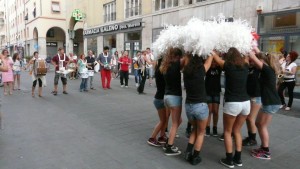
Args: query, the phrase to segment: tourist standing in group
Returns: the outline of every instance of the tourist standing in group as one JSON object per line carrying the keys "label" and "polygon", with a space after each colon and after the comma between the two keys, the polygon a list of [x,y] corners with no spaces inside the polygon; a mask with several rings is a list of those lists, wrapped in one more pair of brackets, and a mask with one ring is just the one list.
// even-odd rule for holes
{"label": "tourist standing in group", "polygon": [[206,92],[207,96],[207,100],[209,111],[208,121],[206,129],[206,136],[210,136],[210,132],[211,128],[210,127],[211,119],[213,119],[213,133],[212,133],[214,137],[217,137],[218,136],[217,127],[219,116],[220,93],[221,91],[221,76],[222,70],[217,64],[215,61],[213,61],[209,70],[207,71],[205,81]]}
{"label": "tourist standing in group", "polygon": [[134,74],[135,78],[136,87],[138,87],[141,81],[141,77],[139,71],[139,65],[138,60],[139,60],[141,56],[141,52],[139,50],[138,52],[137,50],[136,55],[133,59]]}
{"label": "tourist standing in group", "polygon": [[262,108],[258,115],[256,120],[256,124],[261,141],[261,145],[260,148],[254,149],[252,150],[251,155],[256,158],[263,159],[271,159],[271,154],[269,148],[269,139],[270,139],[269,135],[268,128],[272,120],[272,115],[276,113],[279,110],[281,102],[280,103],[280,98],[276,89],[276,83],[277,75],[280,74],[280,67],[279,62],[277,57],[269,54],[263,54],[261,59],[259,59],[254,55],[260,53],[259,48],[255,48],[255,53],[250,51],[250,58],[256,65],[261,71],[260,78],[260,86],[261,92]]}
{"label": "tourist standing in group", "polygon": [[57,72],[58,71],[65,71],[69,63],[69,58],[64,52],[64,48],[60,47],[59,46],[58,53],[58,54],[53,57],[52,60],[52,64],[54,65],[55,69],[54,85],[54,89],[52,93],[56,96],[57,95],[58,87],[58,83],[60,77],[63,85],[63,94],[68,94],[67,89],[67,79],[65,74]]}
{"label": "tourist standing in group", "polygon": [[[149,86],[152,86],[153,76],[153,68],[152,64],[150,64],[146,63],[146,68],[147,74],[149,81]],[[148,48],[146,49],[147,53],[147,58],[151,63],[154,59],[154,57],[152,53],[150,48]]]}
{"label": "tourist standing in group", "polygon": [[185,105],[186,113],[188,120],[192,125],[193,129],[189,139],[185,154],[185,159],[193,165],[199,164],[202,160],[200,156],[200,151],[202,147],[209,113],[207,102],[205,80],[206,72],[208,71],[211,65],[213,57],[210,53],[204,64],[202,59],[198,55],[194,55],[188,52],[184,58],[184,64],[183,71],[184,77],[184,82],[186,90],[186,100]]}
{"label": "tourist standing in group", "polygon": [[177,48],[170,48],[167,53],[167,54],[164,58],[161,66],[160,69],[161,72],[164,76],[165,84],[166,82],[165,88],[164,103],[166,107],[170,112],[172,123],[171,128],[169,133],[169,137],[168,141],[165,146],[165,155],[171,156],[172,155],[178,155],[182,153],[177,148],[173,146],[174,143],[177,130],[182,121],[181,117],[182,105],[182,98],[181,75],[181,71],[182,65],[181,61],[183,54],[181,50]]}
{"label": "tourist standing in group", "polygon": [[[288,111],[291,110],[292,105],[294,96],[294,88],[296,83],[296,79],[295,79],[297,71],[297,65],[295,62],[298,57],[298,53],[294,51],[291,51],[287,56],[285,61],[282,65],[282,70],[284,78],[283,82],[279,85],[278,92],[279,95],[281,100],[281,107],[279,108],[284,108]],[[284,97],[284,91],[287,87],[288,91],[289,100],[287,106]]]}
{"label": "tourist standing in group", "polygon": [[118,65],[117,67],[118,63],[118,51],[115,51],[113,56],[112,54],[112,62],[111,60],[112,65],[112,69],[111,73],[112,79],[116,78],[119,70],[117,69]]}
{"label": "tourist standing in group", "polygon": [[[8,95],[8,93],[9,91],[9,95],[12,95],[13,87],[13,80],[14,82],[13,75],[13,62],[11,58],[7,56],[9,56],[8,50],[4,49],[2,52],[3,56],[2,61],[3,62],[5,66],[6,64],[8,68],[8,70],[7,72],[3,72],[2,75],[2,81],[4,85],[4,95]],[[8,92],[7,91],[8,89]]]}
{"label": "tourist standing in group", "polygon": [[92,50],[89,50],[88,52],[88,56],[85,58],[87,62],[88,70],[89,86],[91,90],[95,90],[93,84],[94,75],[94,71],[95,61],[96,61]]}
{"label": "tourist standing in group", "polygon": [[20,54],[16,53],[13,56],[13,73],[14,79],[13,86],[13,90],[15,90],[15,85],[17,82],[17,89],[20,90],[20,83],[21,67],[22,67],[19,55]]}
{"label": "tourist standing in group", "polygon": [[[165,108],[164,102],[165,84],[164,77],[162,73],[161,73],[159,69],[161,65],[162,59],[163,58],[159,58],[156,63],[155,68],[155,80],[157,88],[156,94],[155,94],[153,103],[158,113],[159,119],[160,120],[156,125],[153,131],[151,136],[148,140],[147,143],[153,146],[157,146],[155,147],[161,146],[166,143],[167,139],[167,137],[165,133],[165,130],[167,126],[167,119],[169,116],[168,114],[167,116],[166,106]],[[157,140],[157,136],[160,132],[160,138],[159,136]]]}
{"label": "tourist standing in group", "polygon": [[[225,72],[225,79],[226,77],[225,86],[225,96],[224,94],[225,101],[223,110],[224,139],[226,154],[226,158],[220,160],[220,163],[225,166],[230,168],[234,168],[234,165],[242,166],[241,154],[242,148],[242,142],[241,129],[247,117],[250,112],[250,98],[247,93],[247,87],[246,89],[248,72],[249,67],[246,58],[235,48],[230,48],[226,54],[225,61],[220,58],[214,51],[213,53],[214,59],[218,64]],[[235,153],[233,157],[233,149],[232,132],[235,140]]]}
{"label": "tourist standing in group", "polygon": [[38,90],[38,96],[41,97],[42,97],[42,87],[46,85],[46,80],[45,75],[38,75],[34,73],[36,73],[35,68],[36,70],[36,61],[37,61],[42,58],[39,58],[39,54],[36,50],[33,54],[33,55],[32,59],[28,62],[28,64],[25,69],[28,69],[29,66],[31,66],[31,74],[33,83],[32,84],[32,97],[35,97],[35,89],[38,82],[39,87]]}
{"label": "tourist standing in group", "polygon": [[70,61],[69,60],[69,65],[68,67],[74,71],[70,73],[70,80],[74,80],[76,79],[77,69],[77,59],[75,59],[75,56],[71,53],[69,53],[69,57]]}
{"label": "tourist standing in group", "polygon": [[124,86],[124,79],[125,81],[125,87],[128,88],[129,71],[129,66],[130,66],[132,62],[128,55],[128,51],[124,51],[124,52],[123,56],[119,58],[118,63],[122,64],[120,66],[120,82],[122,89]]}
{"label": "tourist standing in group", "polygon": [[88,91],[87,87],[88,85],[87,86],[88,81],[87,83],[89,76],[89,72],[88,68],[91,68],[91,66],[89,66],[86,58],[89,58],[84,56],[86,55],[83,54],[81,55],[80,56],[80,57],[78,61],[78,67],[81,79],[82,79],[80,86],[80,92],[84,91],[86,92]]}
{"label": "tourist standing in group", "polygon": [[102,52],[97,59],[101,67],[100,70],[101,77],[102,87],[104,90],[109,89],[111,89],[110,82],[111,84],[111,61],[112,57],[109,53],[109,47],[107,46],[105,46],[103,50],[103,54]]}
{"label": "tourist standing in group", "polygon": [[141,94],[147,94],[144,92],[144,88],[147,76],[146,65],[146,63],[150,64],[154,64],[149,60],[148,60],[147,56],[147,52],[146,51],[142,51],[142,55],[141,56],[138,60],[139,69],[139,73],[142,80],[141,80],[139,85],[137,89],[138,93]]}
{"label": "tourist standing in group", "polygon": [[[257,145],[256,137],[257,129],[255,123],[256,118],[259,111],[261,107],[261,93],[259,79],[261,72],[260,74],[260,69],[256,68],[254,62],[251,60],[249,60],[249,72],[247,80],[247,92],[251,99],[250,98],[251,106],[250,113],[247,118],[246,121],[248,133],[248,137],[246,137],[243,141],[243,146],[253,146]],[[261,54],[257,54],[258,58],[262,58]]]}

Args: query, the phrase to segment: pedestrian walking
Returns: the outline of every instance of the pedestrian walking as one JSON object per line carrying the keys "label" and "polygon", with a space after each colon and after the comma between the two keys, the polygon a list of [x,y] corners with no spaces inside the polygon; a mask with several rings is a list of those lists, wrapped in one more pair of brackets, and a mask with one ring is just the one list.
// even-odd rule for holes
{"label": "pedestrian walking", "polygon": [[213,57],[211,54],[206,60],[203,64],[203,59],[196,55],[189,53],[184,57],[184,65],[183,70],[184,78],[184,82],[186,89],[186,100],[185,104],[186,114],[188,121],[192,124],[193,128],[191,135],[190,135],[185,154],[185,159],[193,165],[199,164],[202,160],[200,156],[200,151],[203,144],[206,126],[207,125],[209,112],[207,102],[205,80],[206,73],[210,68],[212,61]]}
{"label": "pedestrian walking", "polygon": [[69,60],[69,64],[68,68],[73,70],[70,74],[70,80],[74,80],[76,79],[77,67],[77,59],[75,59],[76,56],[71,53],[69,55],[70,62]]}
{"label": "pedestrian walking", "polygon": [[[152,86],[153,76],[153,68],[152,64],[146,63],[146,67],[147,75],[149,77],[147,77],[149,80],[149,86]],[[154,59],[154,57],[152,53],[150,48],[146,48],[147,56],[147,58],[151,63]]]}
{"label": "pedestrian walking", "polygon": [[[14,79],[13,86],[13,90],[20,90],[20,83],[21,69],[22,67],[19,55],[20,54],[16,53],[13,56],[13,73]],[[15,85],[17,85],[17,88],[15,88]]]}
{"label": "pedestrian walking", "polygon": [[33,54],[33,56],[28,63],[28,64],[25,69],[28,69],[29,66],[33,67],[31,68],[33,69],[29,72],[31,72],[32,82],[32,97],[35,97],[35,89],[38,82],[38,96],[41,97],[42,97],[42,90],[43,86],[46,86],[46,80],[45,75],[37,75],[35,70],[36,68],[36,62],[41,59],[39,56],[39,54],[36,50]]}
{"label": "pedestrian walking", "polygon": [[130,66],[132,62],[128,55],[128,51],[124,51],[124,52],[123,56],[119,58],[118,62],[121,64],[120,67],[120,82],[122,89],[124,86],[124,79],[125,81],[125,87],[128,88],[129,71],[129,66]]}
{"label": "pedestrian walking", "polygon": [[[261,75],[260,70],[256,68],[254,62],[251,60],[249,60],[249,71],[247,79],[247,92],[251,99],[250,100],[251,105],[250,112],[246,120],[248,135],[243,141],[243,146],[253,146],[257,145],[256,137],[257,129],[255,123],[256,118],[259,111],[261,107],[261,93],[259,81],[260,73]],[[258,54],[258,58],[262,58],[261,54]]]}
{"label": "pedestrian walking", "polygon": [[[249,68],[247,60],[245,59],[237,49],[232,47],[228,51],[225,56],[225,61],[220,58],[219,55],[213,52],[214,59],[218,64],[225,72],[226,83],[225,86],[225,96],[224,94],[225,101],[223,109],[224,141],[226,153],[226,158],[221,159],[220,162],[223,165],[230,168],[234,168],[234,165],[241,166],[243,165],[241,160],[242,144],[241,129],[247,117],[250,112],[250,98],[247,93],[247,87],[246,89],[247,82],[248,70]],[[232,132],[235,140],[235,153],[233,157],[233,151]]]}
{"label": "pedestrian walking", "polygon": [[2,59],[2,63],[3,61],[4,65],[7,65],[8,69],[8,71],[6,72],[2,72],[2,81],[4,85],[4,93],[5,97],[9,92],[9,95],[12,95],[13,89],[13,81],[14,83],[13,74],[13,62],[11,58],[7,56],[9,56],[8,50],[4,49],[2,52],[2,55],[4,55]]}
{"label": "pedestrian walking", "polygon": [[63,73],[58,72],[61,71],[66,71],[66,69],[69,63],[69,58],[64,52],[64,48],[60,47],[59,46],[58,53],[58,54],[53,57],[52,60],[52,64],[54,65],[55,69],[54,85],[54,89],[52,93],[56,96],[57,95],[58,87],[58,82],[60,77],[63,85],[63,94],[68,94],[67,89],[67,78],[65,74]]}
{"label": "pedestrian walking", "polygon": [[89,50],[88,52],[88,56],[85,58],[87,62],[88,70],[89,86],[91,90],[95,90],[93,84],[94,74],[94,70],[95,62],[96,60],[94,56],[93,51]]}
{"label": "pedestrian walking", "polygon": [[[297,65],[295,62],[298,57],[298,53],[294,51],[292,51],[287,55],[286,60],[282,65],[283,78],[284,78],[283,82],[279,84],[278,93],[279,94],[281,101],[281,107],[279,108],[283,108],[287,111],[291,110],[291,109],[293,102],[294,94],[294,90],[296,83],[296,79],[295,79],[297,71]],[[284,97],[284,91],[287,87],[288,91],[289,100],[287,106]]]}
{"label": "pedestrian walking", "polygon": [[181,117],[182,105],[182,94],[181,79],[181,75],[182,61],[181,61],[183,54],[181,50],[177,48],[170,48],[168,52],[168,55],[164,56],[164,57],[160,70],[164,76],[165,84],[166,82],[165,88],[164,103],[166,107],[170,112],[171,117],[172,121],[172,125],[169,133],[169,137],[168,141],[165,146],[165,152],[164,150],[165,155],[171,156],[174,155],[180,155],[182,151],[179,151],[177,147],[173,146],[177,130],[182,121]]}
{"label": "pedestrian walking", "polygon": [[89,75],[88,67],[89,68],[91,68],[91,66],[89,66],[86,58],[84,54],[81,54],[78,63],[78,67],[81,79],[82,79],[80,86],[80,92],[84,91],[86,92],[88,91],[87,86]]}
{"label": "pedestrian walking", "polygon": [[138,52],[137,50],[136,55],[133,59],[134,74],[135,78],[136,87],[138,87],[141,81],[141,76],[139,72],[140,71],[139,66],[138,60],[139,60],[141,56],[141,52],[139,50]]}
{"label": "pedestrian walking", "polygon": [[141,78],[141,81],[137,89],[138,93],[141,94],[147,94],[144,92],[144,88],[147,76],[146,65],[146,63],[150,64],[154,64],[149,60],[148,60],[147,56],[147,52],[146,51],[142,51],[142,55],[141,56],[138,60],[139,69],[139,73]]}
{"label": "pedestrian walking", "polygon": [[109,89],[111,89],[110,82],[111,84],[111,60],[112,58],[110,54],[109,53],[109,47],[107,46],[105,46],[103,50],[103,54],[102,52],[97,59],[101,67],[100,70],[101,77],[102,87],[104,90]]}
{"label": "pedestrian walking", "polygon": [[256,124],[261,141],[261,145],[259,148],[251,150],[251,155],[256,158],[261,159],[267,159],[267,160],[271,159],[271,155],[269,147],[269,142],[270,138],[269,135],[268,128],[271,123],[273,114],[277,113],[280,107],[281,103],[280,98],[276,89],[276,83],[277,75],[280,74],[280,67],[279,62],[277,57],[267,53],[262,55],[262,59],[259,59],[254,55],[260,53],[260,50],[257,48],[255,48],[255,53],[250,51],[250,58],[256,65],[261,71],[260,80],[262,107],[261,111],[257,114]]}
{"label": "pedestrian walking", "polygon": [[[159,69],[162,61],[162,57],[157,60],[157,64],[155,66],[155,80],[157,88],[156,93],[154,97],[153,103],[157,111],[159,117],[159,121],[154,128],[154,129],[151,136],[148,140],[147,143],[150,145],[158,147],[161,146],[166,143],[167,139],[167,137],[165,131],[165,130],[167,126],[167,118],[169,117],[167,114],[166,107],[165,107],[163,99],[164,99],[165,87],[165,83],[163,75],[160,71]],[[160,137],[157,138],[158,134],[160,134]]]}
{"label": "pedestrian walking", "polygon": [[217,127],[219,116],[220,93],[221,91],[221,76],[222,70],[217,64],[215,61],[213,61],[210,68],[206,73],[205,84],[207,96],[207,102],[209,110],[208,123],[207,122],[206,132],[205,136],[210,136],[211,127],[210,126],[211,121],[212,119],[213,129],[212,135],[217,138],[218,134]]}

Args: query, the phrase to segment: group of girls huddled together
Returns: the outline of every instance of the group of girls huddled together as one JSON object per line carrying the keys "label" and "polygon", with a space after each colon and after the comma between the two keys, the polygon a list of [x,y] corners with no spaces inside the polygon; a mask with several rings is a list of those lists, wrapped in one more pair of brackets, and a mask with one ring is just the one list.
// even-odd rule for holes
{"label": "group of girls huddled together", "polygon": [[[224,138],[226,157],[219,160],[225,167],[243,166],[241,156],[242,146],[252,146],[257,145],[256,140],[256,130],[258,131],[261,141],[261,146],[249,152],[253,157],[261,159],[271,159],[271,154],[269,148],[269,141],[270,139],[268,129],[272,119],[272,115],[277,112],[282,104],[276,87],[277,79],[277,75],[282,73],[279,62],[278,57],[267,53],[263,53],[256,47],[250,52],[246,54],[241,54],[236,48],[232,47],[226,53],[222,54],[216,51],[212,51],[204,61],[203,57],[190,53],[183,53],[179,48],[170,48],[164,56],[158,59],[155,65],[155,78],[157,87],[157,91],[154,98],[154,105],[158,112],[160,121],[155,127],[151,136],[147,142],[153,146],[162,146],[166,156],[180,155],[181,152],[178,147],[174,146],[174,141],[178,128],[182,121],[181,115],[182,109],[182,92],[181,75],[183,74],[184,89],[186,89],[185,110],[187,118],[192,128],[184,155],[185,160],[194,165],[199,164],[202,160],[200,154],[204,140],[204,136],[210,134],[210,128],[211,114],[213,117],[213,135],[218,136],[217,131],[218,115],[220,100],[221,85],[220,84],[221,71],[225,71],[225,89],[223,111],[223,120]],[[248,132],[248,137],[242,140],[241,129],[245,121],[247,122]],[[168,120],[170,116],[172,123],[167,137],[165,131],[168,125]]]}

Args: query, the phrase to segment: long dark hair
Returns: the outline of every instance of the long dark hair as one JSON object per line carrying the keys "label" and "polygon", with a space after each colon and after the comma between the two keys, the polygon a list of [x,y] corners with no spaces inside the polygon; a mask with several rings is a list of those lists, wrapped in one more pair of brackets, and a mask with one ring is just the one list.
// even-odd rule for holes
{"label": "long dark hair", "polygon": [[236,48],[232,47],[232,49],[231,47],[225,55],[225,60],[228,64],[237,66],[238,67],[244,67],[246,63],[243,57],[242,56],[242,55]]}
{"label": "long dark hair", "polygon": [[13,58],[13,62],[16,62],[17,58],[19,55],[18,53],[14,53]]}
{"label": "long dark hair", "polygon": [[187,62],[184,67],[183,70],[184,75],[187,77],[193,77],[194,74],[198,72],[201,66],[203,66],[203,60],[201,56],[200,58],[197,54],[195,55],[194,55],[190,53],[186,54],[185,57]]}
{"label": "long dark hair", "polygon": [[181,59],[179,58],[181,58],[183,54],[181,50],[178,48],[170,48],[167,53],[167,54],[163,59],[162,63],[160,67],[160,71],[164,74],[166,73],[168,69],[172,62],[176,62],[177,61]]}

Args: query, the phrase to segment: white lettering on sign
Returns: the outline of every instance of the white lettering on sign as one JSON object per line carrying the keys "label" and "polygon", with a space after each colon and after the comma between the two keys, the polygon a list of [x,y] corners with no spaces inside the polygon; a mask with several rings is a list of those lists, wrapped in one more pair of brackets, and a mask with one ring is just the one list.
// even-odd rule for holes
{"label": "white lettering on sign", "polygon": [[141,27],[141,22],[134,22],[132,23],[120,24],[105,26],[97,28],[90,29],[82,31],[84,36],[97,34],[102,33],[111,32],[120,30],[133,29],[131,28]]}

